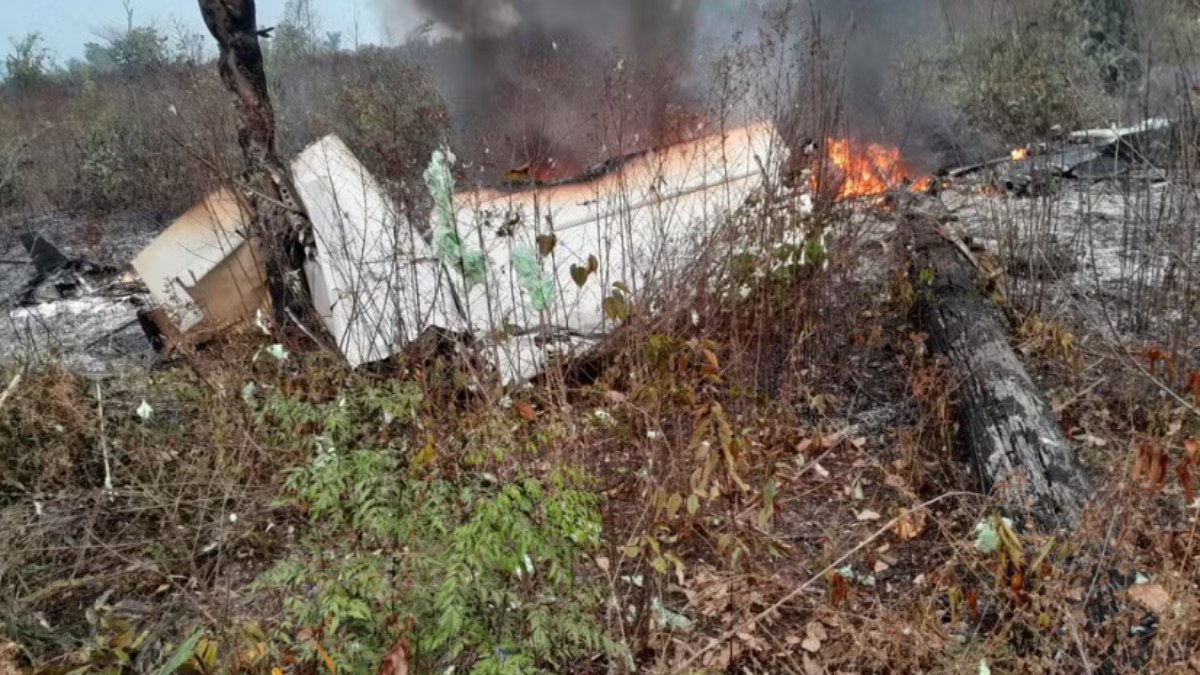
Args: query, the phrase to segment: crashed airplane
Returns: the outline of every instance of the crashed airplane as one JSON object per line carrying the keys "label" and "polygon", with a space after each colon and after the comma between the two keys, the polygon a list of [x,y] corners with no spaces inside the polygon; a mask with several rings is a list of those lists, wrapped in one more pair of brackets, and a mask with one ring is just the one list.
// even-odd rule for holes
{"label": "crashed airplane", "polygon": [[270,305],[262,256],[257,239],[246,235],[250,219],[241,200],[231,190],[223,189],[212,194],[177,219],[134,259],[131,266],[145,284],[156,308],[148,315],[168,345],[187,339],[197,341],[213,336],[254,316],[258,310]]}
{"label": "crashed airplane", "polygon": [[[317,249],[305,268],[317,312],[351,367],[386,359],[431,329],[474,336],[507,384],[527,380],[542,371],[551,357],[584,352],[613,330],[627,302],[688,258],[691,246],[776,179],[787,152],[772,123],[760,123],[607,162],[578,177],[519,189],[454,190],[453,157],[448,151],[437,151],[425,176],[435,206],[427,224],[410,222],[340,139],[329,135],[303,150],[292,163],[294,182],[312,220]],[[134,261],[169,326],[179,333],[219,331],[247,319],[266,302],[264,272],[254,239],[244,237],[245,217],[227,193],[217,193],[173,224]]]}

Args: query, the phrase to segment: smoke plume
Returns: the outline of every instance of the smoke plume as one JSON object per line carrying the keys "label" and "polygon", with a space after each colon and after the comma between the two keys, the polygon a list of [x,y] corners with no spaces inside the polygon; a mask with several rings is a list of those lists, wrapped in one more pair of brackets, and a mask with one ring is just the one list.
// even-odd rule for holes
{"label": "smoke plume", "polygon": [[[686,128],[706,112],[702,95],[710,83],[711,65],[729,46],[728,37],[741,30],[743,47],[753,47],[767,9],[790,0],[377,0],[394,35],[410,33],[405,47],[433,73],[450,105],[464,156],[490,171],[528,164],[554,164],[560,174],[569,174],[605,157],[674,140],[681,124]],[[928,91],[930,77],[909,68],[946,34],[947,13],[970,2],[939,0],[791,0],[799,25],[787,28],[801,39],[816,34],[841,71],[842,121],[852,138],[903,146],[905,157],[928,167],[944,160],[954,138],[962,138],[955,119]],[[423,21],[428,29],[414,38],[410,31]]]}
{"label": "smoke plume", "polygon": [[[684,83],[696,67],[694,48],[698,0],[378,0],[393,33],[410,31],[418,20],[433,22],[424,39],[409,39],[408,47],[433,73],[449,103],[469,158],[473,147],[488,147],[488,161],[497,166],[517,166],[526,162],[555,164],[562,173],[576,170],[609,154],[659,142],[671,124],[672,111],[690,109],[693,100]],[[607,119],[616,98],[621,97],[620,119]]]}

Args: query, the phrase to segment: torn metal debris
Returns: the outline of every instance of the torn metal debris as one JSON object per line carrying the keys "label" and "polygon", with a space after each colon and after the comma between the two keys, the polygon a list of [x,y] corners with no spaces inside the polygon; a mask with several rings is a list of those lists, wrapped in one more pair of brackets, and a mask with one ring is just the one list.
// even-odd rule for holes
{"label": "torn metal debris", "polygon": [[762,123],[636,155],[577,180],[561,181],[517,192],[487,189],[454,194],[452,224],[457,241],[446,244],[444,212],[432,216],[436,252],[451,271],[455,294],[461,300],[462,320],[477,334],[491,335],[496,366],[508,381],[524,380],[541,371],[550,357],[587,350],[622,321],[624,304],[672,271],[689,265],[695,243],[778,177],[787,152],[772,123]]}
{"label": "torn metal debris", "polygon": [[40,233],[27,232],[20,235],[20,241],[30,256],[37,272],[40,275],[49,275],[68,265],[70,261],[52,244],[44,239]]}
{"label": "torn metal debris", "polygon": [[304,150],[292,163],[294,183],[308,210],[313,227],[316,251],[305,267],[316,311],[351,366],[387,359],[431,326],[458,332],[465,327],[455,306],[448,274],[435,258],[432,248],[384,194],[380,186],[340,139],[330,135]]}
{"label": "torn metal debris", "polygon": [[[351,366],[387,359],[428,331],[473,336],[507,383],[537,375],[554,355],[590,348],[624,318],[619,308],[668,271],[687,262],[690,246],[769,183],[781,167],[785,149],[772,124],[763,123],[607,162],[577,178],[513,191],[486,189],[456,192],[453,175],[454,157],[447,150],[436,153],[425,176],[435,205],[429,230],[413,226],[341,140],[331,135],[306,148],[292,163],[294,182],[312,220],[316,249],[305,267],[317,312]],[[222,190],[180,218],[133,262],[159,308],[156,324],[181,334],[218,332],[246,319],[267,302],[263,265],[254,239],[243,235],[248,220],[236,196]]]}
{"label": "torn metal debris", "polygon": [[1073,132],[1053,141],[1015,150],[1010,156],[950,170],[947,175],[953,179],[984,171],[990,171],[1007,191],[1017,194],[1038,194],[1047,190],[1059,179],[1103,180],[1117,178],[1137,168],[1153,169],[1164,153],[1174,126],[1167,118],[1153,118],[1132,126],[1102,128]]}
{"label": "torn metal debris", "polygon": [[134,259],[132,267],[145,283],[157,308],[149,315],[168,345],[185,338],[192,340],[214,335],[246,321],[270,303],[262,255],[257,239],[245,235],[251,219],[242,200],[230,190],[222,189],[214,193],[177,219]]}

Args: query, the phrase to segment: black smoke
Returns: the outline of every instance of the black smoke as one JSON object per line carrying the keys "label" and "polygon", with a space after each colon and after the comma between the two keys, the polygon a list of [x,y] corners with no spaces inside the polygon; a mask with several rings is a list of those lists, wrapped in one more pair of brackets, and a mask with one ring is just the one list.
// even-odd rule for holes
{"label": "black smoke", "polygon": [[[377,0],[394,30],[404,31],[426,20],[434,27],[424,38],[408,39],[406,49],[434,74],[454,116],[459,154],[490,172],[550,159],[577,169],[603,158],[671,141],[681,118],[688,124],[706,115],[714,64],[731,49],[730,36],[741,31],[741,46],[754,49],[782,5],[791,5],[787,39],[812,40],[836,63],[842,131],[856,140],[901,146],[906,158],[929,170],[939,164],[966,159],[958,155],[966,135],[960,120],[934,92],[930,59],[949,36],[956,8],[979,5],[968,0]],[[798,135],[820,135],[828,131],[813,128]],[[812,91],[796,91],[797,100],[815,95]]]}
{"label": "black smoke", "polygon": [[378,0],[392,22],[430,20],[433,28],[426,39],[409,40],[407,48],[433,72],[449,102],[466,155],[477,162],[502,167],[549,160],[579,168],[597,159],[663,141],[675,113],[695,107],[695,96],[682,84],[697,67],[694,45],[699,0]]}

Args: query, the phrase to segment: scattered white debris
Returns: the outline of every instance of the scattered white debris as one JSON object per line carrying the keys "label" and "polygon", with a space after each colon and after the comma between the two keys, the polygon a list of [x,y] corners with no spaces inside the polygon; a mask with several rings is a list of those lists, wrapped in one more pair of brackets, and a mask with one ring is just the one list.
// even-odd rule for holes
{"label": "scattered white debris", "polygon": [[1158,117],[1145,120],[1137,124],[1121,127],[1113,126],[1072,132],[1069,137],[1075,142],[1086,142],[1095,145],[1107,145],[1132,135],[1169,129],[1172,125],[1171,119],[1163,117]]}
{"label": "scattered white debris", "polygon": [[693,621],[684,615],[666,608],[662,603],[660,597],[656,597],[652,599],[651,609],[659,626],[663,628],[687,632],[691,630],[693,626]]}
{"label": "scattered white debris", "polygon": [[153,415],[154,411],[148,402],[143,399],[143,400],[135,412],[138,417],[144,422],[149,421]]}
{"label": "scattered white debris", "polygon": [[261,333],[267,336],[271,334],[270,328],[266,321],[262,308],[256,310],[255,317],[255,326],[259,329]]}
{"label": "scattered white debris", "polygon": [[[990,519],[977,524],[975,530],[976,537],[974,546],[980,552],[986,554],[991,554],[999,550],[1000,544],[1000,535]],[[1013,526],[1013,521],[1008,518],[1001,518],[1004,527],[1011,529]]]}
{"label": "scattered white debris", "polygon": [[868,522],[877,521],[882,518],[881,514],[872,510],[864,510],[857,514],[856,519],[861,522]]}
{"label": "scattered white debris", "polygon": [[66,315],[74,316],[114,314],[129,314],[130,308],[129,303],[118,300],[98,300],[94,297],[84,299],[73,299],[44,303],[15,309],[10,314],[13,319],[22,320],[33,318],[49,319]]}
{"label": "scattered white debris", "polygon": [[848,581],[856,583],[868,587],[874,587],[876,584],[876,579],[874,575],[861,575],[855,571],[852,566],[848,565],[836,571],[838,574]]}

